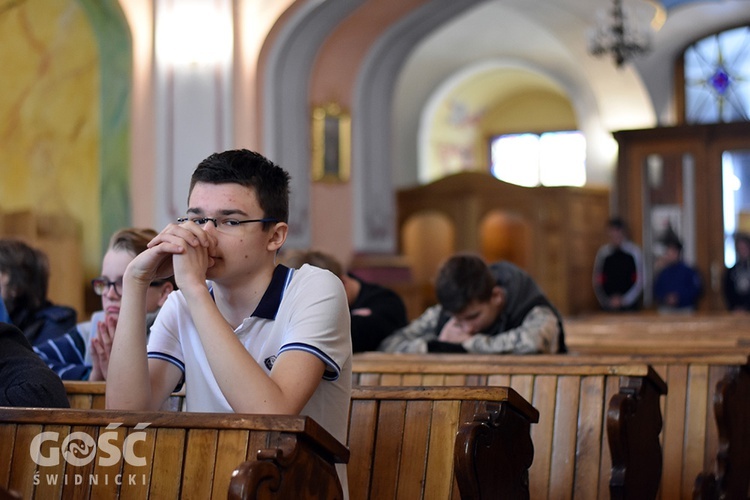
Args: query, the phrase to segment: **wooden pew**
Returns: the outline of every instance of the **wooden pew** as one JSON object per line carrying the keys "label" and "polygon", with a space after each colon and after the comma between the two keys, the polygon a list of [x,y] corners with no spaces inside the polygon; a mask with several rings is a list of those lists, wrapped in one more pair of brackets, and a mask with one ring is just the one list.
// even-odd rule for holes
{"label": "wooden pew", "polygon": [[598,315],[575,318],[565,318],[566,344],[571,353],[588,354],[699,354],[728,352],[732,353],[741,352],[750,354],[750,317],[733,314],[666,315],[645,312],[641,313]]}
{"label": "wooden pew", "polygon": [[743,366],[729,372],[717,385],[714,401],[714,412],[719,433],[719,451],[712,471],[701,473],[696,479],[694,495],[695,500],[747,499],[750,485],[750,426],[750,367]]}
{"label": "wooden pew", "polygon": [[[231,498],[255,498],[254,494],[267,498],[343,498],[335,464],[348,461],[348,450],[309,417],[289,416],[95,410],[51,410],[0,407],[0,487],[17,492],[25,499],[74,498],[226,498],[230,490],[238,495]],[[233,472],[242,462],[251,462],[245,469],[246,475],[233,476]]]}
{"label": "wooden pew", "polygon": [[355,354],[353,365],[353,381],[361,385],[383,385],[506,386],[514,389],[540,412],[539,424],[531,429],[535,452],[534,461],[530,469],[530,490],[532,498],[603,498],[609,496],[612,463],[610,456],[609,442],[605,439],[608,403],[620,390],[624,377],[650,380],[655,390],[648,397],[657,398],[665,389],[658,376],[644,363],[608,363],[597,358],[589,358],[590,363],[568,356],[509,356],[446,354],[424,355],[373,353]]}
{"label": "wooden pew", "polygon": [[[539,413],[514,391],[503,387],[394,387],[353,387],[348,444],[351,454],[348,468],[350,499],[355,500],[388,498],[431,499],[486,498],[470,495],[474,491],[492,489],[497,498],[528,498],[528,469],[534,453],[529,434],[530,424],[538,421]],[[488,460],[495,466],[486,478],[486,471],[478,471],[466,463],[469,459]],[[463,464],[457,480],[453,473],[458,463]],[[496,443],[491,449],[480,445],[487,442]],[[499,470],[500,464],[506,464],[507,470]]]}
{"label": "wooden pew", "polygon": [[[106,406],[105,391],[106,393],[106,386],[105,382],[99,381],[95,382],[64,380],[63,384],[65,388],[71,408],[78,409],[92,409],[103,410]],[[183,409],[185,392],[184,389],[174,393],[165,403],[161,409],[165,411],[180,411]]]}
{"label": "wooden pew", "polygon": [[[518,489],[525,489],[528,497],[528,470],[533,458],[529,427],[538,421],[539,413],[513,390],[501,387],[353,387],[350,411],[349,447],[352,455],[348,468],[350,499],[376,499],[393,490],[401,498],[459,498],[459,491],[474,491],[486,489],[497,492],[502,488],[515,488],[509,497],[517,497]],[[103,407],[105,384],[101,382],[80,382],[64,381],[72,407],[89,409]],[[494,464],[501,462],[509,464],[504,476],[495,469],[489,472],[466,465],[454,476],[454,468],[470,462],[476,456],[477,440],[500,441],[505,446],[479,451]],[[183,393],[175,393],[169,405],[176,409],[182,408]],[[514,432],[506,432],[510,425]]]}
{"label": "wooden pew", "polygon": [[[354,380],[358,384],[407,385],[501,385],[513,388],[541,412],[540,423],[531,429],[535,447],[535,459],[530,471],[532,479],[532,497],[545,498],[549,491],[550,450],[561,453],[560,446],[553,443],[553,432],[558,433],[557,419],[566,416],[571,421],[576,414],[588,415],[576,398],[565,400],[565,393],[584,394],[583,382],[594,383],[585,372],[601,370],[601,366],[609,366],[614,370],[624,370],[631,365],[650,365],[668,386],[669,391],[660,403],[663,421],[661,439],[663,458],[663,470],[658,498],[666,500],[691,498],[696,475],[711,469],[718,452],[718,432],[711,414],[716,385],[728,372],[750,363],[747,353],[723,353],[687,355],[646,354],[628,356],[622,355],[548,355],[514,356],[447,354],[414,355],[378,353],[355,354],[353,366]],[[564,456],[568,467],[591,458],[575,455],[576,445],[568,445]],[[610,458],[609,445],[605,442],[601,449],[601,471],[608,471]],[[567,403],[551,423],[544,415],[554,414],[557,399]],[[605,472],[600,472],[599,497],[603,497],[606,490]],[[576,440],[576,427],[571,425],[572,431],[560,430],[561,434]],[[562,383],[572,388],[549,398]],[[590,450],[592,443],[581,441],[577,446]],[[608,388],[605,396],[608,401],[615,392]],[[582,498],[598,496],[580,493]],[[603,434],[601,426],[593,430]],[[580,372],[579,379],[574,379],[576,371]],[[613,378],[606,383],[617,385]]]}

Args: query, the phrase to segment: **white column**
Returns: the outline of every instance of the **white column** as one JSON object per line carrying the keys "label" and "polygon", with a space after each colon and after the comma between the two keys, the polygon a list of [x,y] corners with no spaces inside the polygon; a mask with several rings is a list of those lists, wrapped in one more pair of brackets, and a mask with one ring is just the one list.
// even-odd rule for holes
{"label": "white column", "polygon": [[233,57],[232,0],[156,0],[155,7],[156,143],[156,227],[160,228],[184,214],[187,204],[187,195],[190,177],[197,164],[210,154],[230,148],[232,143],[232,63]]}

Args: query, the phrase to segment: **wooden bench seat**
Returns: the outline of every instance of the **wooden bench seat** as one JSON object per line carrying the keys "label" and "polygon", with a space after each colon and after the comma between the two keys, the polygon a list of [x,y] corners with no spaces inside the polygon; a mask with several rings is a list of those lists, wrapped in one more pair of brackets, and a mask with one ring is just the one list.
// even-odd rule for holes
{"label": "wooden bench seat", "polygon": [[553,355],[541,356],[511,356],[444,354],[428,355],[376,353],[355,354],[353,365],[353,380],[359,385],[433,385],[458,386],[467,385],[506,386],[514,389],[540,412],[540,421],[531,430],[535,453],[530,472],[530,490],[532,498],[608,498],[612,464],[606,428],[608,406],[623,384],[622,377],[641,378],[660,378],[644,363],[629,363],[617,364],[590,358],[591,363],[568,356]]}
{"label": "wooden bench seat", "polygon": [[[309,417],[289,416],[90,410],[49,410],[0,407],[0,486],[19,493],[23,499],[74,498],[78,499],[127,498],[227,498],[229,491],[235,491],[235,498],[247,498],[248,486],[267,498],[272,488],[287,498],[342,498],[341,487],[334,464],[348,461],[349,451]],[[241,463],[246,463],[244,475],[233,476],[233,472]],[[316,490],[321,496],[309,495]]]}

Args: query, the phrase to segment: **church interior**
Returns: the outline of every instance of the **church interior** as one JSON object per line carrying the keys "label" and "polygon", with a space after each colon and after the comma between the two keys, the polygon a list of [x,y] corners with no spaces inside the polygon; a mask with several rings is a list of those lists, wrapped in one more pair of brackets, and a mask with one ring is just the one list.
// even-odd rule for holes
{"label": "church interior", "polygon": [[[741,196],[727,213],[721,155],[732,150],[739,165],[747,162],[747,30],[731,50],[722,47],[717,34],[746,24],[750,16],[746,0],[634,0],[622,10],[644,50],[620,55],[610,31],[612,5],[591,1],[383,1],[325,2],[205,1],[177,2],[52,0],[40,3],[7,3],[0,14],[4,79],[0,108],[3,120],[0,202],[2,234],[24,236],[49,250],[54,260],[50,295],[85,314],[97,302],[85,285],[95,276],[108,236],[124,225],[159,228],[183,214],[191,168],[211,152],[240,147],[261,151],[292,174],[289,249],[314,248],[331,253],[355,271],[400,290],[414,315],[431,299],[430,282],[439,262],[455,251],[477,251],[489,260],[507,259],[530,272],[566,316],[597,312],[590,274],[596,248],[604,242],[606,218],[618,214],[630,223],[632,240],[644,248],[647,280],[652,279],[660,225],[670,221],[684,240],[686,260],[696,265],[709,288],[698,306],[702,312],[724,309],[718,284],[732,233],[744,218]],[[578,130],[585,140],[584,160],[574,178],[519,186],[493,176],[490,142],[503,135]],[[707,53],[746,54],[730,71],[733,88],[723,94],[700,93],[684,68],[685,52],[702,39]],[[691,111],[701,106],[724,108],[723,112]],[[606,48],[597,55],[591,47],[597,43]],[[644,306],[652,306],[646,285]]]}
{"label": "church interior", "polygon": [[[262,153],[291,174],[289,233],[282,251],[314,249],[332,254],[358,277],[393,288],[405,302],[410,320],[434,303],[434,275],[443,260],[458,252],[474,252],[489,262],[507,260],[529,273],[563,316],[571,355],[497,361],[477,354],[469,363],[448,356],[387,359],[368,352],[355,359],[350,429],[371,429],[373,436],[345,443],[352,451],[334,449],[349,459],[350,498],[378,498],[378,488],[405,488],[379,498],[485,498],[463,494],[473,485],[421,458],[443,453],[435,464],[454,464],[454,448],[410,434],[411,398],[437,401],[433,424],[452,445],[460,419],[477,415],[481,389],[485,420],[498,417],[496,401],[514,404],[534,442],[533,461],[524,479],[531,498],[706,498],[731,484],[746,499],[750,484],[725,465],[744,449],[745,468],[750,461],[747,421],[750,416],[750,315],[729,313],[721,285],[725,271],[737,262],[735,235],[750,232],[750,0],[0,0],[0,237],[19,237],[48,253],[51,266],[49,297],[88,318],[101,302],[89,285],[97,275],[111,234],[125,226],[159,229],[185,215],[190,175],[199,162],[214,152],[244,148]],[[597,300],[591,278],[598,249],[607,242],[607,222],[619,216],[643,254],[644,288],[637,314],[606,314]],[[704,287],[694,311],[666,314],[658,309],[653,290],[668,233],[680,239],[684,260],[698,271]],[[411,441],[430,448],[411,465],[427,464],[420,481],[408,483],[408,472],[383,472]],[[68,385],[68,395],[78,408],[104,409],[103,386]],[[511,139],[529,139],[535,146],[563,135],[575,141],[575,150],[502,149]],[[217,472],[215,483],[186,486],[196,475],[183,472],[175,488],[218,488],[223,497],[231,475]],[[37,429],[47,421],[38,415],[17,417],[0,407],[0,439],[10,420]],[[0,454],[0,486],[32,492],[9,472],[12,459]],[[474,386],[472,395],[427,390],[428,386]],[[152,416],[155,428],[194,425]],[[402,430],[393,443],[376,441],[390,427]],[[84,421],[87,428],[106,427],[104,416]],[[62,413],[61,425],[76,425],[75,415]],[[226,424],[216,420],[197,424],[202,430]]]}

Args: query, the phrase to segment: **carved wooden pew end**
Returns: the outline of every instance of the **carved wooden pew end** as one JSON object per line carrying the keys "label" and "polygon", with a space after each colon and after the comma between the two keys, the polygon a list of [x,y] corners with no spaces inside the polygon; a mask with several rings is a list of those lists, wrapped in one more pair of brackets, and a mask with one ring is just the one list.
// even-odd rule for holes
{"label": "carved wooden pew end", "polygon": [[[269,498],[309,500],[321,499],[340,500],[344,498],[342,487],[335,468],[331,463],[320,461],[320,457],[308,449],[295,448],[292,443],[283,443],[279,448],[258,450],[257,460],[243,462],[233,472],[230,480],[228,500],[246,500],[260,498]],[[321,475],[320,470],[327,472]]]}
{"label": "carved wooden pew end", "polygon": [[[539,412],[512,389],[504,387],[447,386],[357,386],[353,388],[349,435],[351,457],[348,467],[351,499],[376,498],[528,498],[528,471],[533,455],[529,424],[538,422]],[[499,489],[492,489],[499,470],[509,478]],[[493,492],[487,497],[472,495],[468,491]],[[524,493],[508,496],[500,493],[519,490]],[[473,466],[476,462],[489,465],[490,469]]]}
{"label": "carved wooden pew end", "polygon": [[714,399],[714,410],[719,436],[719,447],[713,472],[705,472],[698,475],[695,482],[694,496],[695,500],[747,499],[750,485],[750,425],[750,366],[735,367],[718,383]]}
{"label": "carved wooden pew end", "polygon": [[610,401],[607,414],[607,427],[612,463],[612,473],[610,481],[610,494],[612,499],[651,499],[656,498],[661,479],[662,467],[662,451],[659,438],[662,428],[662,420],[659,396],[667,394],[667,385],[650,366],[648,376],[641,378],[624,378],[618,394],[614,395]]}
{"label": "carved wooden pew end", "polygon": [[462,498],[482,499],[501,498],[529,499],[529,475],[528,470],[532,463],[534,450],[530,434],[530,423],[538,423],[538,412],[533,419],[523,415],[506,403],[487,404],[487,412],[475,415],[473,421],[462,424],[456,436],[455,455],[456,478]]}

